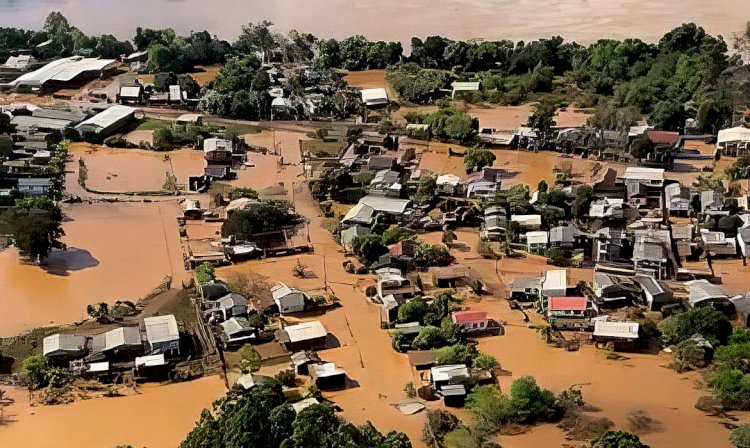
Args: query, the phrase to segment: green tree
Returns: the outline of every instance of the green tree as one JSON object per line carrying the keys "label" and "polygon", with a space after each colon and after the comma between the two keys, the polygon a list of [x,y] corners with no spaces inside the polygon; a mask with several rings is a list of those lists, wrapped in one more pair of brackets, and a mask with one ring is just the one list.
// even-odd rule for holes
{"label": "green tree", "polygon": [[270,200],[262,202],[244,210],[237,211],[231,214],[222,226],[222,235],[226,237],[233,235],[245,238],[249,238],[256,234],[270,231],[300,223],[302,218],[296,213],[292,211],[291,204],[285,201]]}
{"label": "green tree", "polygon": [[478,356],[478,352],[474,346],[468,346],[461,344],[455,344],[449,346],[443,347],[437,350],[436,361],[438,365],[465,364],[471,366],[474,360]]}
{"label": "green tree", "polygon": [[492,166],[496,158],[495,154],[490,150],[478,148],[473,148],[468,150],[464,158],[464,164],[467,170],[474,170],[478,171],[487,166]]}
{"label": "green tree", "polygon": [[245,373],[249,373],[254,372],[260,369],[262,360],[260,353],[256,349],[250,345],[245,345],[239,349],[238,353],[241,359],[240,362],[240,369]]}
{"label": "green tree", "polygon": [[632,433],[621,431],[607,431],[592,442],[591,448],[649,448],[649,446],[641,442],[638,436]]}
{"label": "green tree", "polygon": [[400,323],[418,322],[422,323],[426,314],[429,312],[429,305],[423,299],[418,298],[411,300],[398,308],[398,319]]}
{"label": "green tree", "polygon": [[442,245],[433,245],[422,242],[416,245],[414,256],[414,261],[417,266],[424,268],[435,266],[445,266],[449,265],[454,261],[454,257],[450,254],[448,248]]}
{"label": "green tree", "polygon": [[533,112],[529,117],[527,122],[527,126],[535,130],[539,139],[544,146],[551,134],[551,128],[556,125],[555,117],[558,106],[557,102],[552,99],[544,99],[536,105]]}
{"label": "green tree", "polygon": [[383,232],[382,237],[382,243],[385,245],[390,245],[396,243],[405,239],[409,237],[412,233],[408,230],[402,227],[398,226],[394,226],[387,229]]}
{"label": "green tree", "polygon": [[373,263],[379,259],[383,255],[387,254],[389,251],[387,247],[383,244],[381,236],[375,235],[370,235],[362,237],[355,237],[352,243],[352,251],[365,262],[369,264]]}
{"label": "green tree", "polygon": [[479,370],[486,371],[491,371],[500,366],[495,357],[489,354],[485,353],[481,353],[475,357],[473,361],[473,367]]}
{"label": "green tree", "polygon": [[682,313],[669,317],[658,323],[658,328],[662,335],[662,340],[667,344],[677,344],[697,334],[701,335],[705,338],[714,346],[726,344],[729,337],[732,333],[732,326],[724,314],[709,307],[701,307],[692,309]]}
{"label": "green tree", "polygon": [[53,248],[64,248],[61,238],[65,234],[61,226],[62,218],[62,211],[54,201],[46,198],[20,199],[15,207],[0,218],[1,227],[7,228],[22,255],[34,258],[45,258]]}

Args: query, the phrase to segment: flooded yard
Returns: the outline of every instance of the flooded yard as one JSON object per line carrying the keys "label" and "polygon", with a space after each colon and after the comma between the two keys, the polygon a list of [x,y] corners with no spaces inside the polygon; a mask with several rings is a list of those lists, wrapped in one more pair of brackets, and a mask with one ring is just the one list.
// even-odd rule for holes
{"label": "flooded yard", "polygon": [[63,240],[68,246],[67,251],[55,251],[51,254],[48,265],[43,267],[27,263],[20,259],[16,250],[8,249],[0,252],[0,281],[4,286],[0,299],[0,336],[10,336],[29,329],[50,324],[64,324],[86,318],[86,305],[103,301],[136,300],[149,292],[168,275],[173,275],[177,285],[187,276],[182,266],[182,258],[176,218],[181,213],[177,202],[164,203],[110,203],[65,205],[62,210],[72,221],[62,223],[66,234]]}
{"label": "flooded yard", "polygon": [[199,418],[202,410],[211,406],[212,401],[223,396],[226,390],[223,380],[216,375],[192,381],[167,385],[149,384],[139,386],[138,394],[119,397],[79,401],[71,404],[54,406],[30,406],[27,391],[18,389],[7,389],[10,396],[16,402],[5,409],[5,414],[12,422],[0,427],[0,446],[9,447],[43,448],[53,445],[62,448],[87,447],[114,447],[120,445],[131,445],[135,447],[164,448],[174,448],[183,440]]}

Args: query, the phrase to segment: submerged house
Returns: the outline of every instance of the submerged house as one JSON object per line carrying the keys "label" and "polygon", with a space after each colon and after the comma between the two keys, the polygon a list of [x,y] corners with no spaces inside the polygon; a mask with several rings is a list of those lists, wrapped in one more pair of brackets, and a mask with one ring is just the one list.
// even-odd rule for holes
{"label": "submerged house", "polygon": [[547,304],[547,309],[546,316],[553,328],[562,329],[580,329],[588,327],[591,315],[590,308],[590,301],[585,297],[550,297]]}
{"label": "submerged house", "polygon": [[550,270],[544,273],[541,280],[541,294],[548,297],[559,297],[566,296],[567,290],[567,271],[564,269],[557,269],[553,270]]}
{"label": "submerged house", "polygon": [[176,319],[174,315],[164,315],[160,316],[148,317],[143,319],[143,323],[150,354],[157,354],[180,355],[180,341],[179,328]]}
{"label": "submerged house", "polygon": [[142,352],[143,348],[141,337],[140,329],[136,327],[120,327],[101,334],[96,335],[92,338],[91,351],[92,354],[102,354],[106,357],[137,356]]}
{"label": "submerged house", "polygon": [[311,321],[294,325],[290,325],[281,330],[277,330],[275,334],[276,339],[286,347],[290,351],[295,352],[299,351],[324,349],[326,345],[327,331],[319,321]]}
{"label": "submerged house", "polygon": [[321,390],[342,389],[346,387],[346,375],[345,371],[339,368],[334,363],[311,364],[309,367],[309,374],[317,388]]}
{"label": "submerged house", "polygon": [[281,314],[295,313],[304,311],[305,307],[306,296],[304,292],[294,287],[291,287],[283,283],[280,283],[270,289],[274,300]]}
{"label": "submerged house", "polygon": [[82,335],[66,334],[54,334],[43,339],[43,348],[42,352],[44,356],[54,361],[69,361],[83,356],[86,352],[87,337]]}
{"label": "submerged house", "polygon": [[258,339],[258,328],[251,326],[247,318],[241,317],[233,317],[219,324],[221,325],[223,333],[224,348],[238,347]]}
{"label": "submerged house", "polygon": [[674,302],[674,298],[672,290],[665,282],[657,280],[653,276],[636,275],[634,281],[640,286],[642,294],[642,298],[650,310],[657,311],[661,309],[666,304]]}
{"label": "submerged house", "polygon": [[640,324],[633,322],[613,322],[601,320],[597,320],[594,324],[593,340],[598,343],[612,344],[615,350],[631,350],[635,349],[636,344],[640,336]]}

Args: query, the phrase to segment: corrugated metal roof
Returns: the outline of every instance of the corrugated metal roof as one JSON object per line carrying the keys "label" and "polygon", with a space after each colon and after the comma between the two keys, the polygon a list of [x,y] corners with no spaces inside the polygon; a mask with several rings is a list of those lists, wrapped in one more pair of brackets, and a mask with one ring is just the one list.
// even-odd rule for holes
{"label": "corrugated metal roof", "polygon": [[65,82],[70,81],[82,73],[90,71],[101,71],[107,66],[117,61],[110,59],[82,58],[79,56],[74,56],[53,61],[37,70],[22,75],[10,84],[14,86],[25,85],[40,86],[51,80]]}
{"label": "corrugated metal roof", "polygon": [[360,199],[359,203],[370,207],[377,212],[381,212],[397,214],[403,214],[410,203],[410,201],[405,199],[399,199],[368,195]]}
{"label": "corrugated metal roof", "polygon": [[639,324],[631,322],[613,322],[597,320],[594,326],[594,336],[605,337],[629,339],[638,339],[639,335]]}
{"label": "corrugated metal roof", "polygon": [[114,105],[100,113],[82,122],[76,126],[76,129],[80,129],[84,127],[93,127],[97,129],[96,133],[108,128],[121,120],[133,115],[136,111],[136,109],[128,106],[120,105]]}
{"label": "corrugated metal roof", "polygon": [[280,299],[291,294],[301,293],[302,291],[294,287],[283,283],[279,283],[271,288],[272,295],[275,300]]}
{"label": "corrugated metal roof", "polygon": [[179,339],[179,331],[176,319],[174,315],[164,315],[145,318],[143,320],[147,336],[147,340],[151,343],[155,343],[175,341]]}
{"label": "corrugated metal roof", "polygon": [[312,321],[299,324],[287,326],[284,329],[289,338],[290,342],[297,342],[326,337],[327,332],[323,325],[318,321]]}
{"label": "corrugated metal roof", "polygon": [[364,89],[361,91],[362,101],[366,103],[388,102],[388,96],[385,88],[375,88],[373,89]]}
{"label": "corrugated metal roof", "polygon": [[53,334],[55,335],[48,336],[43,339],[43,353],[45,356],[52,353],[60,351],[67,352],[81,352],[84,350],[86,343],[86,337],[82,335],[64,334]]}

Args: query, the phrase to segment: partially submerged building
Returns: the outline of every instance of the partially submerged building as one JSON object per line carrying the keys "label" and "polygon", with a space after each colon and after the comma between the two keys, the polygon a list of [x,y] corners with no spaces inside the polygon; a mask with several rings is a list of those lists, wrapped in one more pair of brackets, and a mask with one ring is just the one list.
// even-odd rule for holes
{"label": "partially submerged building", "polygon": [[148,317],[143,319],[143,324],[145,329],[146,339],[150,354],[180,355],[180,341],[179,328],[176,319],[174,315],[165,315],[161,316]]}
{"label": "partially submerged building", "polygon": [[271,288],[271,291],[274,301],[278,307],[280,314],[284,314],[302,312],[305,308],[306,296],[304,292],[292,286],[289,286],[283,283],[280,283]]}
{"label": "partially submerged building", "polygon": [[96,135],[105,136],[113,134],[134,118],[136,109],[132,107],[123,105],[113,105],[103,111],[84,121],[78,124],[75,128],[81,135]]}
{"label": "partially submerged building", "polygon": [[326,345],[327,332],[323,325],[318,321],[311,321],[287,326],[275,333],[276,340],[283,344],[288,350],[293,352],[309,350],[316,350],[325,349]]}

